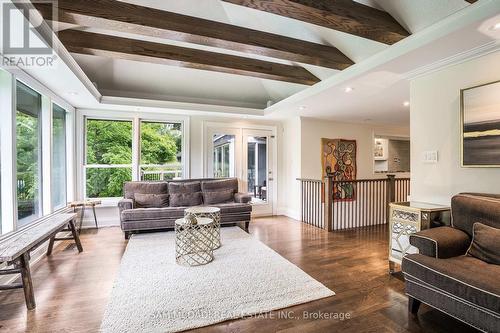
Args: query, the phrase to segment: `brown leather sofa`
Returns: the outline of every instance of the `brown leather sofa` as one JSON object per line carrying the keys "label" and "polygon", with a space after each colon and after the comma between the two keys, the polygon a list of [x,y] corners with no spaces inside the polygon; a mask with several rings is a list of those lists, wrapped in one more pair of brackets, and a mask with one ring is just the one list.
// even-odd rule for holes
{"label": "brown leather sofa", "polygon": [[[452,225],[429,229],[418,232],[410,236],[410,243],[419,249],[419,254],[411,254],[404,257],[402,263],[402,268],[406,282],[406,292],[409,297],[409,311],[416,315],[421,302],[431,306],[482,331],[489,332],[500,332],[500,265],[498,264],[500,239],[496,239],[500,228],[500,195],[463,193],[452,197]],[[489,245],[477,247],[479,228],[484,228],[480,237],[488,238]],[[478,249],[493,257],[493,262],[470,250]],[[490,233],[485,235],[484,230]]]}
{"label": "brown leather sofa", "polygon": [[118,204],[120,215],[121,227],[125,234],[125,239],[129,238],[130,234],[148,230],[156,230],[173,229],[175,220],[184,217],[184,208],[203,205],[221,208],[221,225],[235,225],[241,223],[247,231],[250,223],[252,207],[250,203],[252,197],[248,194],[238,193],[238,181],[235,177],[226,179],[196,179],[162,182],[131,181],[124,184],[124,198]]}

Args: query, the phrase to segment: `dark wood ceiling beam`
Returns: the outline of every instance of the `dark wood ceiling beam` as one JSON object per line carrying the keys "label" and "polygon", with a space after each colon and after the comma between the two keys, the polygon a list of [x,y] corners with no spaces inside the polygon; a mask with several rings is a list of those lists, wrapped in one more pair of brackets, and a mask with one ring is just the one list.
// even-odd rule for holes
{"label": "dark wood ceiling beam", "polygon": [[[252,54],[256,54],[265,56],[329,68],[342,70],[353,64],[351,60],[335,47],[315,43],[217,22],[141,6],[113,0],[58,0],[57,5],[57,21],[76,25],[137,34],[148,36],[204,45]],[[46,20],[54,20],[51,5],[35,2],[34,4]]]}
{"label": "dark wood ceiling beam", "polygon": [[153,63],[189,68],[206,70],[288,82],[311,85],[316,83],[320,80],[302,67],[288,65],[229,55],[170,45],[106,35],[74,30],[59,31],[59,38],[69,52]]}
{"label": "dark wood ceiling beam", "polygon": [[351,0],[221,0],[226,2],[251,8],[267,12],[336,30],[388,44],[393,44],[410,35],[391,15],[386,12],[367,6]]}

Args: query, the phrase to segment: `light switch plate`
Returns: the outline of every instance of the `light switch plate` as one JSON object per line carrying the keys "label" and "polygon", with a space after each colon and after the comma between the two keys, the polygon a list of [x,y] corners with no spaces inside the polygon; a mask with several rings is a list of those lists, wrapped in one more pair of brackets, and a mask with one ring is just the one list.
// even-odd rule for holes
{"label": "light switch plate", "polygon": [[438,161],[438,151],[425,151],[423,154],[423,162],[425,163],[432,164],[436,164]]}

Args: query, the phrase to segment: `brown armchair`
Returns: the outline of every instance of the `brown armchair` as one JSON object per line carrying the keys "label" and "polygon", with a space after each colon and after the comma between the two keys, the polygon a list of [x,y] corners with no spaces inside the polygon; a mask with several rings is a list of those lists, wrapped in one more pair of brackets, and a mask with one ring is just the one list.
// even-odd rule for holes
{"label": "brown armchair", "polygon": [[441,227],[420,231],[410,236],[410,243],[419,249],[419,254],[411,254],[404,257],[402,263],[402,268],[406,282],[406,292],[409,297],[409,310],[415,315],[418,311],[419,305],[423,302],[480,330],[488,332],[500,332],[500,265],[484,261],[467,253],[471,245],[474,224],[477,222],[495,228],[500,228],[500,196],[495,195],[464,193],[452,197],[452,226]]}

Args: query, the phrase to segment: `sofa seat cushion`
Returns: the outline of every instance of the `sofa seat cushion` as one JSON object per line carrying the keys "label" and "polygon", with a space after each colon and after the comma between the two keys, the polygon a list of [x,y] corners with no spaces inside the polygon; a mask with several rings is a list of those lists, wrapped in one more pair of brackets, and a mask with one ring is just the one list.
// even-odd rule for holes
{"label": "sofa seat cushion", "polygon": [[461,256],[445,259],[439,259],[418,254],[411,254],[403,258],[402,268],[406,279],[428,288],[441,290],[439,291],[450,294],[454,297],[470,302],[477,306],[487,309],[496,313],[500,313],[500,285],[499,281],[500,271],[500,266],[487,263],[471,256]]}
{"label": "sofa seat cushion", "polygon": [[217,207],[221,209],[221,214],[222,216],[226,214],[236,214],[251,213],[252,209],[252,206],[248,204],[236,203],[220,203],[222,204],[217,204],[211,205],[209,206]]}
{"label": "sofa seat cushion", "polygon": [[121,215],[122,221],[130,221],[153,220],[158,220],[173,219],[182,218],[184,215],[184,207],[165,207],[163,208],[144,208],[130,209],[122,211]]}

